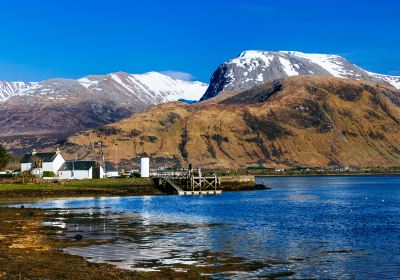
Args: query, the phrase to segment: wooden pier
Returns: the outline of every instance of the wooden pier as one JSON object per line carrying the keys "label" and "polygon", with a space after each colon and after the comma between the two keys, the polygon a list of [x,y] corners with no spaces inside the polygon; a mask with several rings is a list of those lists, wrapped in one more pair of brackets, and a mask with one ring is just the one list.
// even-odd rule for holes
{"label": "wooden pier", "polygon": [[217,195],[222,193],[222,190],[217,189],[221,186],[220,179],[216,176],[209,177],[195,176],[191,174],[177,176],[166,174],[159,174],[153,177],[154,182],[163,190],[172,189],[175,194],[182,195]]}

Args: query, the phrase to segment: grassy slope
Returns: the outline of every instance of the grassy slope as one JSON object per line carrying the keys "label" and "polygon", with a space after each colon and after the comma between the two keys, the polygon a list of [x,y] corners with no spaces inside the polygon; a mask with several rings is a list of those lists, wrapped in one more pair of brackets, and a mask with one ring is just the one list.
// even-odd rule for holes
{"label": "grassy slope", "polygon": [[29,201],[33,201],[40,199],[70,197],[96,197],[119,196],[132,196],[155,195],[161,195],[162,193],[154,187],[150,179],[132,179],[109,179],[93,180],[73,181],[62,184],[47,182],[39,184],[0,184],[0,203],[14,203],[18,201],[24,202]]}
{"label": "grassy slope", "polygon": [[67,190],[78,189],[86,189],[109,188],[118,188],[151,186],[152,184],[151,179],[143,178],[120,178],[116,179],[101,179],[69,181],[62,184],[58,184],[50,182],[42,184],[0,184],[0,190],[36,190],[34,189],[46,190],[47,189],[52,190],[56,188],[61,190],[63,189]]}
{"label": "grassy slope", "polygon": [[[160,165],[170,165],[177,164],[186,165],[190,162],[196,166],[210,167],[241,168],[257,164],[263,164],[269,166],[327,166],[333,164],[348,166],[395,166],[400,164],[400,106],[400,92],[392,88],[359,81],[332,78],[294,77],[284,80],[283,90],[278,92],[263,102],[212,104],[208,103],[191,106],[180,103],[170,103],[154,107],[149,110],[108,126],[108,133],[92,131],[70,137],[70,142],[75,145],[70,151],[89,156],[86,151],[90,150],[90,142],[102,141],[105,145],[106,159],[115,160],[115,144],[118,144],[118,159],[128,162],[144,154],[150,155]],[[246,93],[263,96],[270,85],[266,84]]]}

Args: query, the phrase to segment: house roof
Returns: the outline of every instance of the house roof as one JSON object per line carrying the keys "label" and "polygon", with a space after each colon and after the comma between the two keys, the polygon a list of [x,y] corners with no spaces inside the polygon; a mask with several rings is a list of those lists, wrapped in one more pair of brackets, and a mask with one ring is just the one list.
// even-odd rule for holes
{"label": "house roof", "polygon": [[88,161],[74,160],[76,161],[67,161],[63,164],[59,170],[60,171],[83,170],[90,170],[92,167],[97,165],[97,162],[92,160]]}
{"label": "house roof", "polygon": [[29,153],[25,154],[20,163],[32,163],[34,158],[36,158],[41,161],[44,162],[51,162],[56,158],[57,154],[56,152],[51,152],[49,153],[34,153],[36,154]]}

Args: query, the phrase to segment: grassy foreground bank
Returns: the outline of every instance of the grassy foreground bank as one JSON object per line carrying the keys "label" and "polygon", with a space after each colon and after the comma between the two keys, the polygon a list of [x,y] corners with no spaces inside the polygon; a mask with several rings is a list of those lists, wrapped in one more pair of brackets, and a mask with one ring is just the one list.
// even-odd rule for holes
{"label": "grassy foreground bank", "polygon": [[[0,180],[0,202],[14,202],[22,200],[67,197],[96,197],[119,196],[163,195],[164,192],[156,188],[153,183],[152,179],[148,178],[117,178],[113,179],[101,179],[85,180],[63,181],[55,181],[39,180],[33,183],[24,184],[16,180]],[[253,190],[257,189],[254,184],[254,180],[244,180],[241,175],[236,177],[224,177],[221,180],[221,189],[225,191],[234,191]]]}
{"label": "grassy foreground bank", "polygon": [[29,184],[15,183],[14,182],[0,183],[0,201],[5,202],[23,200],[46,198],[71,197],[83,197],[128,196],[155,195],[159,195],[163,194],[162,192],[153,187],[152,179],[142,178],[120,178],[118,179],[102,179],[60,182],[54,181],[41,181]]}

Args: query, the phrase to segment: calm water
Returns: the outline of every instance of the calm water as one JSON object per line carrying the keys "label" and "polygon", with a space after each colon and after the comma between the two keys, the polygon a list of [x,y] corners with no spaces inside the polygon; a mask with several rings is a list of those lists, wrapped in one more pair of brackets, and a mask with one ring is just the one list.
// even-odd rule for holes
{"label": "calm water", "polygon": [[[169,196],[72,200],[37,203],[31,206],[57,209],[49,211],[48,225],[60,226],[60,237],[69,238],[80,232],[85,238],[109,238],[115,241],[110,244],[93,246],[85,248],[68,248],[68,252],[84,256],[93,261],[110,262],[120,266],[138,269],[156,269],[160,267],[172,267],[186,264],[209,265],[211,255],[214,263],[231,263],[242,264],[248,268],[241,272],[235,268],[224,272],[214,273],[214,277],[226,277],[235,278],[265,276],[273,273],[292,272],[290,278],[399,279],[400,269],[400,176],[377,177],[296,177],[258,178],[259,182],[263,181],[272,190],[249,192],[225,192],[220,196],[189,197]],[[53,219],[51,213],[57,213],[57,218]],[[73,213],[81,214],[77,218]]]}

